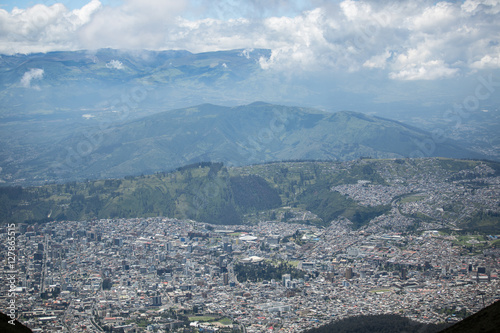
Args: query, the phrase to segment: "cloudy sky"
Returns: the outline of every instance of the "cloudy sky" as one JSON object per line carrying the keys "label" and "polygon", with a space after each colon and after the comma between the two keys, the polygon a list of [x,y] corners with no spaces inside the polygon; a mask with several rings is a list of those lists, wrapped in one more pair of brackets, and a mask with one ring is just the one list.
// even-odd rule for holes
{"label": "cloudy sky", "polygon": [[220,1],[198,0],[71,0],[58,2],[51,0],[4,1],[0,4],[0,53],[6,54],[105,48],[166,50],[164,49],[182,49],[195,52],[248,48],[264,48],[273,50],[271,59],[261,59],[262,68],[292,69],[296,71],[322,71],[326,69],[352,73],[380,72],[388,79],[397,81],[434,80],[471,76],[479,70],[494,70],[500,68],[500,0],[432,1],[400,1],[254,0],[230,0]]}

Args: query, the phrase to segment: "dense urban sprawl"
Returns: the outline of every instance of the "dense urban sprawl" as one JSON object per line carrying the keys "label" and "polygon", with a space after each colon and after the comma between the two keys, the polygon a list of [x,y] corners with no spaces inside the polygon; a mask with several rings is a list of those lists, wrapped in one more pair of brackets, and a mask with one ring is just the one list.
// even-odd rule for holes
{"label": "dense urban sprawl", "polygon": [[[498,214],[500,199],[500,177],[494,177],[492,169],[481,164],[472,171],[480,186],[471,190],[463,180],[471,179],[465,172],[452,180],[431,174],[415,175],[410,179],[400,179],[388,170],[379,170],[388,185],[374,184],[362,180],[355,184],[333,186],[331,190],[336,191],[366,206],[391,205],[390,212],[375,218],[368,224],[354,231],[349,219],[339,218],[324,227],[305,224],[314,214],[308,211],[287,207],[293,216],[287,223],[279,221],[284,210],[275,211],[276,220],[246,225],[218,226],[200,222],[162,217],[125,219],[104,219],[84,221],[57,221],[40,224],[17,224],[13,252],[7,250],[10,238],[6,226],[2,232],[2,282],[15,275],[15,287],[5,282],[0,288],[0,308],[6,310],[14,298],[16,317],[36,332],[99,332],[108,331],[139,332],[163,332],[187,328],[192,330],[257,332],[264,331],[298,332],[342,318],[372,314],[398,314],[425,323],[455,322],[500,299],[498,274],[500,269],[498,235],[463,233],[453,222],[475,214],[479,208]],[[264,272],[271,267],[290,267],[303,273],[299,278],[291,272],[282,272],[278,278],[266,279]],[[255,281],[245,279],[240,267],[262,272],[262,278]],[[16,255],[14,265],[8,266],[7,253]],[[446,207],[454,202],[452,209]]]}
{"label": "dense urban sprawl", "polygon": [[[264,222],[254,226],[234,226],[222,229],[200,223],[162,218],[141,219],[56,222],[26,227],[17,237],[18,263],[17,311],[26,324],[36,331],[102,331],[103,327],[123,328],[125,332],[146,330],[157,331],[176,328],[185,324],[180,318],[185,315],[195,323],[197,314],[225,318],[226,321],[210,323],[211,327],[221,329],[232,327],[249,332],[272,329],[288,331],[298,331],[329,322],[333,319],[364,314],[397,313],[419,321],[434,323],[458,319],[451,312],[474,313],[498,298],[498,250],[489,249],[487,253],[470,254],[466,246],[453,245],[459,237],[430,231],[417,236],[394,233],[373,233],[349,230],[348,221],[334,221],[327,229],[277,222]],[[304,278],[292,279],[285,273],[280,280],[252,282],[240,281],[233,268],[235,262],[258,266],[263,262],[277,263],[283,261],[290,262],[306,272]],[[468,244],[479,243],[478,237],[469,237]]]}

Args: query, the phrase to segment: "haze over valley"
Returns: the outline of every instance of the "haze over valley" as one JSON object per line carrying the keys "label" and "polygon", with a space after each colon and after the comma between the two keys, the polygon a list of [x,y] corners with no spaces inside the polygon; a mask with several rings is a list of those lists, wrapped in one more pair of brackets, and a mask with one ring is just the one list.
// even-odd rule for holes
{"label": "haze over valley", "polygon": [[[10,184],[42,184],[47,182],[119,177],[138,174],[172,170],[185,164],[201,161],[220,161],[232,166],[274,161],[296,159],[344,160],[362,157],[445,157],[498,159],[498,113],[484,105],[475,109],[451,109],[443,111],[442,107],[426,108],[416,102],[411,108],[404,102],[372,103],[362,92],[333,97],[307,80],[287,78],[285,74],[264,70],[259,62],[272,56],[270,50],[241,50],[195,54],[185,51],[123,51],[105,49],[97,51],[55,52],[42,54],[3,56],[1,104],[1,181]],[[476,84],[481,92],[496,88],[497,82],[489,74]],[[351,101],[362,102],[353,110],[343,110]],[[254,102],[259,100],[276,101],[281,104]],[[328,101],[317,99],[317,96],[330,96]],[[490,104],[496,95],[488,93]]]}

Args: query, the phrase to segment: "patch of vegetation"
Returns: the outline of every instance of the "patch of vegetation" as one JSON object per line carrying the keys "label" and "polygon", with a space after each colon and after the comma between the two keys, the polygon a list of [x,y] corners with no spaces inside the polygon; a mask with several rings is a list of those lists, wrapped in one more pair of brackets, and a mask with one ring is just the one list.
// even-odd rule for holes
{"label": "patch of vegetation", "polygon": [[82,183],[72,182],[62,185],[50,185],[29,188],[13,187],[0,187],[0,220],[7,222],[42,222],[52,220],[76,220],[100,218],[118,218],[163,216],[185,218],[217,224],[238,224],[242,222],[243,213],[278,207],[282,204],[278,192],[262,178],[256,175],[231,177],[221,163],[211,163],[207,162],[184,167],[173,173],[165,173],[148,176],[131,177],[121,180],[87,181]]}
{"label": "patch of vegetation", "polygon": [[416,202],[421,201],[427,197],[423,195],[409,195],[411,196],[406,196],[401,198],[400,201],[401,203],[405,203]]}
{"label": "patch of vegetation", "polygon": [[431,217],[425,214],[420,212],[415,212],[417,213],[408,214],[404,214],[415,219],[419,222],[424,221],[429,222],[434,221],[434,218]]}
{"label": "patch of vegetation", "polygon": [[447,307],[439,309],[436,309],[436,313],[437,312],[441,314],[444,314],[462,319],[466,318],[468,316],[472,314],[468,312],[466,308],[457,309],[457,307],[455,306],[453,306],[449,308]]}
{"label": "patch of vegetation", "polygon": [[446,170],[453,172],[458,172],[458,171],[471,169],[476,166],[476,162],[474,161],[460,160],[445,158],[438,158],[437,161],[440,167]]}
{"label": "patch of vegetation", "polygon": [[255,175],[251,175],[247,176],[238,176],[230,178],[230,187],[233,194],[235,204],[244,212],[259,210],[265,210],[275,208],[281,206],[281,199],[277,191],[269,186],[265,179]]}
{"label": "patch of vegetation", "polygon": [[463,223],[461,227],[467,230],[471,230],[478,231],[483,233],[492,234],[496,234],[500,232],[500,213],[488,211],[480,211],[475,214],[471,217],[464,223]]}
{"label": "patch of vegetation", "polygon": [[258,263],[247,263],[249,264],[238,263],[234,265],[234,271],[237,276],[239,282],[244,282],[249,281],[254,282],[269,281],[272,279],[279,281],[281,280],[283,274],[290,274],[292,279],[304,278],[305,272],[294,267],[290,264],[286,262],[280,262],[277,264],[263,261]]}
{"label": "patch of vegetation", "polygon": [[231,319],[226,317],[223,318],[217,321],[220,323],[224,325],[231,325],[233,323]]}
{"label": "patch of vegetation", "polygon": [[202,322],[211,322],[219,318],[220,317],[210,316],[202,315],[204,316],[192,316],[188,317],[189,321],[193,322],[197,321]]}
{"label": "patch of vegetation", "polygon": [[325,225],[342,216],[349,219],[353,224],[353,228],[357,229],[368,223],[371,219],[389,212],[391,208],[391,205],[370,206],[370,207],[358,205],[355,201],[335,191],[331,191],[326,185],[319,185],[310,188],[298,199],[305,205],[305,209],[309,210],[320,217]]}
{"label": "patch of vegetation", "polygon": [[481,242],[485,242],[486,240],[484,236],[480,235],[458,235],[454,237],[456,238],[453,242],[454,245],[466,246],[470,246],[472,244],[477,244]]}

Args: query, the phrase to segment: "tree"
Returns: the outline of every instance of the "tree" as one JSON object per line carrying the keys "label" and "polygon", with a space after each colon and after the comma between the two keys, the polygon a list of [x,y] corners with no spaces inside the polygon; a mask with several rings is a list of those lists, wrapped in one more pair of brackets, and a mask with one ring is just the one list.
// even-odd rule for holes
{"label": "tree", "polygon": [[103,290],[110,290],[112,286],[112,282],[110,278],[105,278],[102,283],[102,286]]}

